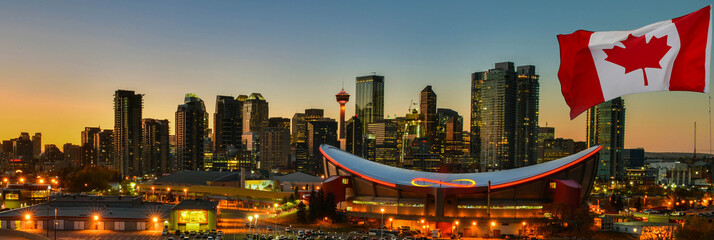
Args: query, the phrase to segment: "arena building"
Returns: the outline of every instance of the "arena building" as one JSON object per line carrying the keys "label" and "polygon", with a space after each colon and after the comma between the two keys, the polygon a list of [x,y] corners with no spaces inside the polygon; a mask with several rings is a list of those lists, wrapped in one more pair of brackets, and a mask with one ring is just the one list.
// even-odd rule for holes
{"label": "arena building", "polygon": [[324,174],[328,177],[323,183],[324,192],[335,194],[339,207],[352,216],[376,219],[391,219],[385,226],[409,226],[413,229],[422,229],[426,231],[437,229],[446,234],[458,232],[465,236],[498,236],[506,234],[527,235],[533,230],[532,226],[548,217],[548,207],[558,203],[574,209],[583,204],[592,188],[598,161],[598,152],[601,146],[592,147],[574,155],[540,164],[519,168],[494,172],[472,173],[440,173],[416,171],[388,166],[364,159],[329,145],[323,145],[319,147],[323,155]]}

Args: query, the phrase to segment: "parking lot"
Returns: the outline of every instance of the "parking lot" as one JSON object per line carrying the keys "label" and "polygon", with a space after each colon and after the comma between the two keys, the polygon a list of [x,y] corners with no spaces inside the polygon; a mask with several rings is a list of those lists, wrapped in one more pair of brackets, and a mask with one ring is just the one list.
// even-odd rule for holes
{"label": "parking lot", "polygon": [[[160,231],[123,231],[101,230],[83,230],[81,231],[57,231],[57,240],[140,240],[138,239],[147,240],[162,240],[167,238],[162,236]],[[43,236],[47,236],[46,231],[36,230],[29,231]],[[55,239],[54,231],[49,231],[49,239]]]}

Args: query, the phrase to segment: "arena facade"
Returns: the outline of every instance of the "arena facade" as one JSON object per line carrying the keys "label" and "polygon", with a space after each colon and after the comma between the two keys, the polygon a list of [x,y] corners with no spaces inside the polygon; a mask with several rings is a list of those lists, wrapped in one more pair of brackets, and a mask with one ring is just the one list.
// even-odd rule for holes
{"label": "arena facade", "polygon": [[324,172],[326,179],[323,183],[324,192],[334,194],[340,208],[352,216],[378,219],[386,217],[392,221],[383,223],[388,227],[393,226],[407,225],[413,228],[438,229],[447,234],[456,231],[466,236],[494,236],[502,234],[527,235],[527,225],[543,222],[549,216],[548,207],[558,203],[573,208],[582,206],[593,186],[598,160],[598,152],[602,146],[596,146],[567,157],[531,166],[494,172],[470,173],[440,173],[415,171],[384,165],[356,156],[329,145],[321,145],[320,150],[323,155]]}

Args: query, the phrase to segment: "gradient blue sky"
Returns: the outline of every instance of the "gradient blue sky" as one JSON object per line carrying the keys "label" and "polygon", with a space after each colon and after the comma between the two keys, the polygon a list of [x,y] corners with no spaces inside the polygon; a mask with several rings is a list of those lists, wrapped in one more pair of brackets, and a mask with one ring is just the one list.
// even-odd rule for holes
{"label": "gradient blue sky", "polygon": [[[557,78],[559,55],[556,35],[570,33],[578,29],[597,30],[627,30],[687,14],[708,5],[711,1],[601,1],[585,3],[579,1],[199,1],[2,1],[0,8],[0,139],[15,138],[22,131],[43,133],[44,143],[80,143],[80,133],[86,125],[113,128],[112,94],[117,89],[129,89],[144,94],[144,117],[174,120],[174,114],[185,93],[192,92],[204,99],[212,119],[216,95],[236,95],[260,92],[269,101],[271,117],[288,117],[307,108],[324,108],[328,117],[337,118],[339,109],[334,97],[344,80],[346,92],[354,94],[354,77],[375,72],[385,76],[385,114],[404,116],[411,100],[418,102],[418,93],[426,85],[432,85],[438,97],[438,107],[455,109],[463,116],[468,130],[470,73],[490,69],[495,62],[512,61],[517,65],[534,65],[541,78],[540,124],[556,127],[556,137],[584,140],[585,122],[583,115],[570,121]],[[700,152],[709,152],[708,93],[660,92],[626,96],[626,148],[643,147],[648,151],[691,151],[693,144],[693,122],[698,122],[698,148]],[[353,98],[347,109],[348,116],[354,113]]]}

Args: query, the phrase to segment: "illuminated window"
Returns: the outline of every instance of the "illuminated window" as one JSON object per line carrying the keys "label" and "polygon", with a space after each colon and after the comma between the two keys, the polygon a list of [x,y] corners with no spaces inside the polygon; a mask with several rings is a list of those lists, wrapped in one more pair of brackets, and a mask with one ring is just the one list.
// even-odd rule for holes
{"label": "illuminated window", "polygon": [[556,187],[556,182],[550,182],[550,187],[551,189],[555,189]]}
{"label": "illuminated window", "polygon": [[15,200],[19,199],[19,194],[15,193],[8,193],[7,192],[5,200],[6,199],[7,200]]}
{"label": "illuminated window", "polygon": [[343,184],[345,185],[349,184],[349,179],[345,178],[343,178],[342,181]]}

